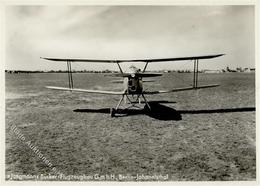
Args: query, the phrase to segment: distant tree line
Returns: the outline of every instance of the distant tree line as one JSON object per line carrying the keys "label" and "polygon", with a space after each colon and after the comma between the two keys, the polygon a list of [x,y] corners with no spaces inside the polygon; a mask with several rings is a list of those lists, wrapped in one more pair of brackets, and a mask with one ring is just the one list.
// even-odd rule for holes
{"label": "distant tree line", "polygon": [[[49,71],[45,70],[46,71],[42,70],[33,70],[35,71],[27,70],[5,70],[6,73],[16,74],[23,73],[66,73],[69,71],[65,70],[47,70]],[[103,70],[99,71],[93,70],[74,70],[71,72],[76,73],[116,73],[119,71]]]}
{"label": "distant tree line", "polygon": [[[239,67],[235,69],[232,69],[228,67],[225,68],[227,69],[215,70],[200,70],[199,73],[217,73],[236,72],[255,72],[255,68],[243,68]],[[14,74],[27,73],[65,73],[69,72],[66,70],[36,70],[32,71],[28,70],[5,70],[6,73]],[[73,73],[118,73],[118,71],[110,70],[72,70]],[[193,73],[193,71],[191,70],[157,70],[152,72],[169,73],[173,72],[182,73]]]}

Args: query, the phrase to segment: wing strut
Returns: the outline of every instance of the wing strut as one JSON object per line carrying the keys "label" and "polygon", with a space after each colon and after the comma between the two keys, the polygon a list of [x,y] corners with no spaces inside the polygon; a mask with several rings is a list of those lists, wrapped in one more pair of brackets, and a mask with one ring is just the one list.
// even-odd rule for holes
{"label": "wing strut", "polygon": [[117,64],[120,70],[121,74],[123,74],[123,71],[118,61]]}
{"label": "wing strut", "polygon": [[73,83],[72,72],[71,63],[68,59],[67,63],[67,67],[68,69],[67,74],[68,72],[69,87],[71,89],[73,89]]}
{"label": "wing strut", "polygon": [[143,74],[146,70],[147,66],[149,62],[147,61],[143,70]]}
{"label": "wing strut", "polygon": [[193,76],[194,74],[193,79],[193,88],[197,88],[198,86],[198,75],[199,71],[198,68],[199,60],[198,59],[194,59],[194,72]]}

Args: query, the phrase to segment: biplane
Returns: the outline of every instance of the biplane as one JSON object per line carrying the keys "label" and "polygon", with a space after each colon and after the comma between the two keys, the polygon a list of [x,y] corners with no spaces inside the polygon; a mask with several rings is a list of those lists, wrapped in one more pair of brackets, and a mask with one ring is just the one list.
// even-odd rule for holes
{"label": "biplane", "polygon": [[[117,95],[121,97],[118,103],[115,108],[110,108],[110,113],[111,117],[117,116],[115,114],[120,114],[119,109],[124,99],[125,101],[125,105],[128,104],[128,106],[123,108],[123,110],[128,109],[132,107],[138,107],[136,104],[144,103],[151,112],[151,107],[145,96],[146,95],[162,94],[167,93],[183,91],[194,90],[199,89],[210,88],[219,86],[218,84],[214,84],[202,85],[198,86],[199,60],[206,59],[210,59],[222,56],[225,54],[218,54],[216,55],[195,56],[189,57],[168,58],[154,59],[145,59],[123,60],[109,60],[87,59],[80,59],[58,58],[53,58],[41,57],[42,59],[54,61],[59,62],[66,62],[67,64],[68,82],[69,88],[63,87],[47,86],[46,88],[65,91],[82,92],[87,93],[98,94]],[[71,63],[75,62],[105,63],[117,64],[119,69],[119,73],[111,74],[124,79],[121,81],[115,81],[118,82],[122,82],[125,88],[121,91],[114,91],[94,90],[74,88]],[[147,82],[152,81],[145,78],[152,78],[150,77],[162,76],[162,73],[157,73],[147,72],[146,70],[149,63],[164,62],[186,61],[187,60],[194,61],[193,80],[192,86],[175,88],[170,90],[161,90],[149,91],[144,89],[143,82]],[[145,63],[143,69],[139,69],[133,66],[130,73],[124,73],[120,65],[122,63],[126,63],[128,62],[132,63],[141,62]],[[143,99],[143,101],[140,100]]]}

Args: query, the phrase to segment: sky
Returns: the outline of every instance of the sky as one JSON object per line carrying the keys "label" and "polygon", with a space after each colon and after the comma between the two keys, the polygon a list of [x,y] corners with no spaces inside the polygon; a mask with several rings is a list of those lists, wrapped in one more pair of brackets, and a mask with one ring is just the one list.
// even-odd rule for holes
{"label": "sky", "polygon": [[[27,6],[23,5],[17,6],[6,6],[5,23],[5,53],[6,60],[5,69],[10,70],[66,70],[66,64],[43,60],[39,57],[72,58],[103,59],[128,59],[159,58],[180,57],[219,54],[223,53],[227,55],[218,58],[205,60],[200,60],[200,69],[222,69],[228,66],[232,68],[241,67],[255,68],[255,49],[254,6],[247,5],[241,6],[142,6],[48,6]],[[189,61],[177,62],[155,63],[148,65],[148,70],[177,69],[191,69],[193,64]],[[75,63],[71,67],[76,70],[84,69],[89,70],[117,70],[116,64]],[[131,64],[124,64],[122,68],[128,68]],[[144,63],[139,63],[136,65],[141,67]]]}

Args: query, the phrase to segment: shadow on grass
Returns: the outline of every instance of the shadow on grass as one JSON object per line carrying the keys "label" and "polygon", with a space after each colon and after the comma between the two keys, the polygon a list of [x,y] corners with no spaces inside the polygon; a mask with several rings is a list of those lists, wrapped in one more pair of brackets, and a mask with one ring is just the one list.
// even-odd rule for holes
{"label": "shadow on grass", "polygon": [[[202,114],[219,113],[240,112],[248,112],[255,111],[255,107],[236,108],[218,109],[214,109],[194,110],[178,110],[178,111],[170,107],[161,104],[157,102],[149,102],[150,108],[151,106],[151,111],[148,109],[146,105],[145,105],[143,109],[128,109],[122,110],[124,109],[119,109],[115,117],[122,117],[134,115],[147,115],[153,118],[160,120],[176,120],[174,121],[182,120],[182,115],[180,114]],[[110,108],[102,108],[100,109],[77,109],[73,111],[76,112],[82,112],[95,113],[99,113],[110,114]]]}
{"label": "shadow on grass", "polygon": [[184,114],[202,114],[217,113],[221,113],[238,112],[251,112],[256,110],[256,108],[254,107],[245,107],[243,108],[232,108],[220,109],[200,110],[178,110],[179,113]]}

